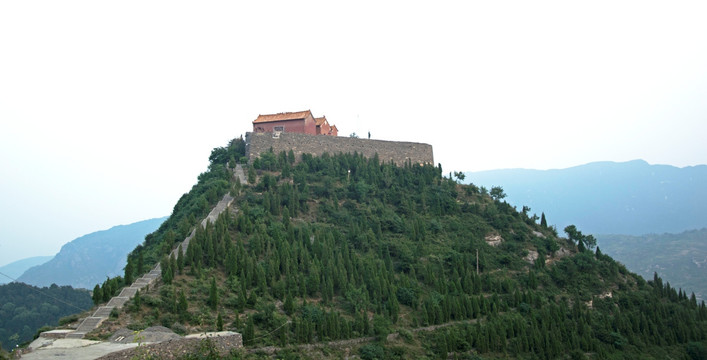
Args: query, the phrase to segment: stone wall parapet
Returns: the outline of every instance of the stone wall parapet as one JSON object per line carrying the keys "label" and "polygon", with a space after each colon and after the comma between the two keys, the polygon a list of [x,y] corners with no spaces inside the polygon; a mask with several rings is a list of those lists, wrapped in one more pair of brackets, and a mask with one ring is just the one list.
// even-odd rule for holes
{"label": "stone wall parapet", "polygon": [[399,166],[403,166],[408,160],[413,164],[434,164],[433,149],[431,145],[422,143],[365,139],[345,137],[323,136],[317,136],[295,133],[281,133],[275,137],[272,133],[254,133],[248,132],[246,136],[246,152],[249,162],[256,158],[262,153],[267,152],[272,148],[274,153],[292,150],[297,160],[301,159],[302,154],[307,153],[317,156],[327,153],[334,155],[341,153],[357,153],[369,158],[375,157],[376,152],[382,164],[392,161]]}

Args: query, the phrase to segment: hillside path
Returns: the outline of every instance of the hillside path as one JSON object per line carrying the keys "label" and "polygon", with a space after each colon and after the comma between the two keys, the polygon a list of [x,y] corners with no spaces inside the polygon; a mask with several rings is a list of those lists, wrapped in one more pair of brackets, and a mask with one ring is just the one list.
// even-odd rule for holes
{"label": "hillside path", "polygon": [[[66,339],[83,339],[86,334],[99,327],[104,320],[108,319],[113,309],[121,309],[128,301],[134,297],[137,291],[154,284],[161,276],[161,268],[159,262],[152,270],[135,281],[128,287],[123,288],[119,295],[113,297],[105,306],[99,306],[92,315],[84,319],[75,331],[66,335]],[[219,215],[231,205],[234,199],[228,192],[201,222],[201,226],[204,227],[210,222],[215,222]],[[181,243],[182,254],[186,254],[188,245],[195,234],[196,228]],[[176,258],[180,247],[178,246],[169,254]],[[239,176],[237,167],[235,176]],[[242,168],[239,173],[243,173]]]}
{"label": "hillside path", "polygon": [[246,177],[243,169],[240,163],[238,165],[237,163],[234,172],[234,177],[238,178],[241,184],[246,184]]}
{"label": "hillside path", "polygon": [[[287,347],[295,347],[309,350],[326,346],[331,347],[339,347],[375,341],[377,337],[360,337],[356,338],[331,341],[326,341],[314,343],[290,345]],[[446,323],[410,329],[411,332],[415,333],[419,332],[432,331],[442,328],[460,324],[473,324],[485,318],[468,319],[448,322]],[[263,352],[272,355],[282,350],[283,348],[275,346],[265,346],[267,347],[249,348],[245,351],[249,353],[254,353]],[[396,339],[401,335],[396,332],[387,335],[387,342]]]}

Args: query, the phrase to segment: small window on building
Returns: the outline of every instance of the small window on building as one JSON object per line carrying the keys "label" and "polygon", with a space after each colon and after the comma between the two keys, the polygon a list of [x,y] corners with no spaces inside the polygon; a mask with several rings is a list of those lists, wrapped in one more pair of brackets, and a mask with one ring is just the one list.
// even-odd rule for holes
{"label": "small window on building", "polygon": [[284,132],[284,126],[276,126],[273,128],[274,132]]}

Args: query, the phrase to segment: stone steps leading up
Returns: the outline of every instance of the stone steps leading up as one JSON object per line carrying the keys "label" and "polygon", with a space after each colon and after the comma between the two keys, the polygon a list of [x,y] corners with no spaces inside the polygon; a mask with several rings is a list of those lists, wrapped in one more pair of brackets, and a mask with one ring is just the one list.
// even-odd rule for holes
{"label": "stone steps leading up", "polygon": [[101,322],[107,318],[108,317],[87,317],[79,326],[76,330],[77,333],[87,333],[99,326]]}
{"label": "stone steps leading up", "polygon": [[114,297],[108,302],[107,306],[111,306],[115,307],[119,309],[129,300],[131,300],[127,297]]}
{"label": "stone steps leading up", "polygon": [[[104,306],[99,307],[91,317],[87,317],[79,326],[75,331],[67,334],[65,338],[81,339],[89,332],[93,330],[99,326],[103,320],[107,319],[114,308],[121,308],[140,290],[157,282],[161,277],[161,270],[159,262],[151,271],[135,281],[128,287],[123,288],[120,294],[114,297]],[[206,226],[209,222],[215,222],[219,215],[230,206],[234,199],[230,194],[226,194],[218,204],[213,208],[209,214],[202,222],[202,226]],[[188,244],[195,233],[194,229],[189,236],[182,242],[182,248],[183,254],[186,254]],[[172,252],[176,257],[179,247]]]}
{"label": "stone steps leading up", "polygon": [[141,279],[136,280],[131,286],[131,287],[142,290],[144,288],[150,285],[151,283],[151,282],[141,278]]}
{"label": "stone steps leading up", "polygon": [[111,312],[114,308],[113,306],[100,306],[93,315],[93,317],[100,317],[107,318],[109,317]]}
{"label": "stone steps leading up", "polygon": [[86,334],[86,332],[82,332],[74,331],[74,332],[66,334],[65,337],[67,339],[83,339]]}
{"label": "stone steps leading up", "polygon": [[119,297],[126,297],[130,298],[134,297],[138,289],[139,288],[131,287],[133,286],[129,287],[123,288],[121,292],[118,296]]}

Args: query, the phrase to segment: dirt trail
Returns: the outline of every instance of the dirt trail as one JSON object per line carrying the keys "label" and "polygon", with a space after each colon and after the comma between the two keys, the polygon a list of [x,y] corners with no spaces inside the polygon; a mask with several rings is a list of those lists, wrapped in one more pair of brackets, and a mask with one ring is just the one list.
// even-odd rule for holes
{"label": "dirt trail", "polygon": [[[316,348],[325,347],[339,347],[375,341],[377,337],[362,337],[358,338],[340,340],[307,344],[291,345],[288,347],[293,347],[310,350]],[[415,328],[410,330],[411,332],[415,333],[423,331],[433,331],[442,328],[465,323],[473,324],[482,319],[470,319],[466,320],[454,321],[436,325]],[[273,355],[284,348],[273,346],[266,346],[268,347],[251,348],[246,350],[250,353],[256,353],[261,352]],[[386,340],[390,341],[396,339],[400,336],[399,333],[392,333],[387,336]]]}

